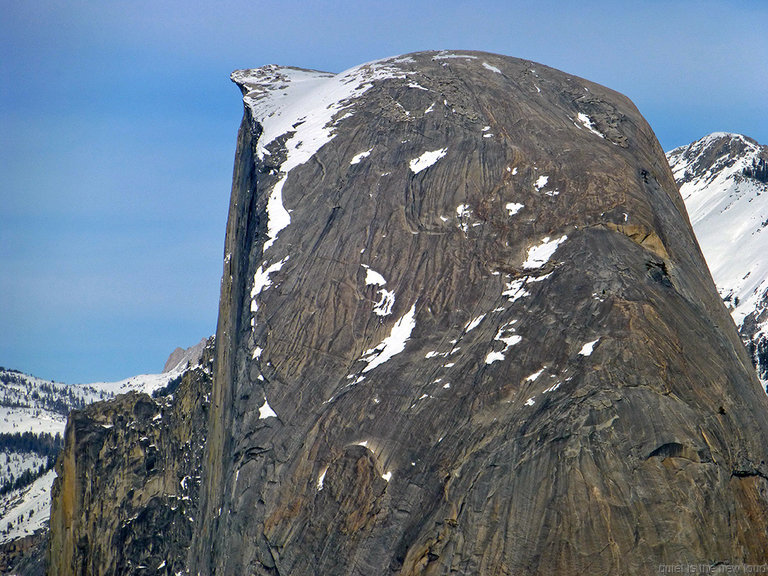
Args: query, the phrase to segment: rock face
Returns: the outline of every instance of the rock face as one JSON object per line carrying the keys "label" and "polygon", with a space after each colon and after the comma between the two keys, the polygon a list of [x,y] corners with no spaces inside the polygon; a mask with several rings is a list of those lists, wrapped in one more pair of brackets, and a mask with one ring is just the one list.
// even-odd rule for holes
{"label": "rock face", "polygon": [[96,403],[71,413],[67,424],[64,450],[57,463],[52,495],[48,573],[56,576],[81,575],[175,574],[184,568],[197,512],[203,449],[207,427],[213,347],[204,350],[202,363],[156,394],[156,399],[139,392],[131,392],[108,401]]}
{"label": "rock face", "polygon": [[46,573],[45,562],[48,539],[48,530],[41,530],[34,534],[15,539],[11,541],[0,544],[0,574],[11,574],[15,576],[42,576]]}
{"label": "rock face", "polygon": [[670,164],[691,217],[691,221],[721,297],[725,300],[764,386],[768,384],[768,258],[768,235],[764,230],[768,224],[768,148],[743,135],[720,132],[711,134],[689,145],[674,149],[667,154]]}
{"label": "rock face", "polygon": [[164,366],[163,373],[184,369],[187,366],[193,366],[200,363],[203,352],[208,343],[207,339],[203,338],[195,345],[186,349],[178,347],[171,353]]}
{"label": "rock face", "polygon": [[239,136],[228,226],[215,373],[200,515],[190,556],[190,572],[204,574],[647,574],[661,563],[758,563],[768,551],[768,407],[738,334],[712,283],[663,152],[646,122],[627,98],[601,86],[531,62],[489,54],[429,52],[364,65],[338,75],[275,67],[235,72],[247,105]]}

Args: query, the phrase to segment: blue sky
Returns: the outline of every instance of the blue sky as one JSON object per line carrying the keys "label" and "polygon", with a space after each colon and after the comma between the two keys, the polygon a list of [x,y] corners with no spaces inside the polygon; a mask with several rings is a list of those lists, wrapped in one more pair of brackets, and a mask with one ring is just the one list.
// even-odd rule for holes
{"label": "blue sky", "polygon": [[337,72],[368,60],[419,50],[451,48],[485,50],[534,60],[603,84],[628,95],[648,119],[666,150],[715,131],[735,131],[768,144],[768,1],[637,1],[629,7],[615,1],[543,2],[487,1],[219,2],[197,7],[192,2],[0,1],[0,365],[69,383],[116,379],[159,370],[174,347],[189,346],[215,331],[224,235],[236,135],[242,109],[239,91],[227,78],[232,69],[276,63]]}

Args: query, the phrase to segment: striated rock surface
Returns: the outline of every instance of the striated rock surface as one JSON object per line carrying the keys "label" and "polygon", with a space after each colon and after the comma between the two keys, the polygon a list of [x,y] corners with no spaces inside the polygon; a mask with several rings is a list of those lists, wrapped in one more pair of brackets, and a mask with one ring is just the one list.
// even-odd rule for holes
{"label": "striated rock surface", "polygon": [[532,62],[483,53],[426,52],[364,65],[337,75],[273,66],[233,73],[247,104],[239,135],[228,226],[210,422],[200,511],[188,566],[193,574],[321,575],[420,574],[648,574],[663,563],[762,563],[768,549],[768,407],[739,336],[712,283],[663,152],[646,122],[626,97],[595,84]]}
{"label": "striated rock surface", "polygon": [[690,215],[691,221],[719,292],[731,313],[763,385],[768,385],[768,257],[768,234],[764,231],[768,224],[768,147],[740,134],[718,132],[709,135],[688,145],[674,149],[667,154],[673,172]]}
{"label": "striated rock surface", "polygon": [[71,412],[67,424],[64,449],[56,465],[57,476],[52,489],[48,573],[56,576],[81,575],[175,574],[184,569],[197,511],[203,449],[207,428],[213,349],[210,341],[200,364],[154,394],[155,398],[143,393],[133,392]]}

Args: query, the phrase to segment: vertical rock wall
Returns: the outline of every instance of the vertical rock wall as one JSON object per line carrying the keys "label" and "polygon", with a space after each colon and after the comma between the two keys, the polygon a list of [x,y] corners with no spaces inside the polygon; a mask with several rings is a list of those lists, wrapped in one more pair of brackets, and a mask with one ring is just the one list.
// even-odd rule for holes
{"label": "vertical rock wall", "polygon": [[175,574],[183,570],[197,514],[202,458],[207,426],[213,349],[209,346],[200,365],[186,372],[177,387],[156,398],[134,392],[72,412],[67,425],[64,450],[56,465],[57,478],[54,482],[50,526],[49,575],[83,575]]}
{"label": "vertical rock wall", "polygon": [[365,65],[336,76],[273,66],[232,75],[243,91],[247,109],[240,131],[227,236],[214,387],[201,510],[190,558],[191,571],[203,574],[464,574],[647,573],[664,563],[760,563],[768,550],[767,405],[733,325],[712,284],[663,153],[648,125],[628,99],[598,85],[531,62],[486,53],[419,53]]}

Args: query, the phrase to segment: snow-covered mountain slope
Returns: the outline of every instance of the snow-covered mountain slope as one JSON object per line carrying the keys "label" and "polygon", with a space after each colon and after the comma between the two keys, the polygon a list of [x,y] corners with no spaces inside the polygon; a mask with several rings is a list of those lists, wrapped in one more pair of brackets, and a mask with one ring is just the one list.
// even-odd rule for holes
{"label": "snow-covered mountain slope", "polygon": [[709,135],[687,146],[680,147],[668,152],[667,156],[685,203],[698,240],[718,289],[730,311],[751,354],[763,384],[768,382],[768,229],[768,148],[743,135],[719,132]]}
{"label": "snow-covered mountain slope", "polygon": [[25,487],[0,496],[0,544],[33,534],[47,523],[50,511],[51,486],[56,475],[54,470],[48,470],[31,484]]}
{"label": "snow-covered mountain slope", "polygon": [[158,374],[139,375],[119,381],[70,385],[42,379],[14,370],[0,367],[0,544],[34,533],[48,520],[50,504],[50,488],[55,474],[50,468],[53,461],[48,455],[54,455],[61,444],[69,412],[97,401],[110,399],[119,394],[135,391],[150,394],[178,380],[189,367],[198,363],[200,354],[192,351],[194,347],[187,350],[176,349],[177,357],[171,370]]}
{"label": "snow-covered mountain slope", "polygon": [[115,382],[105,382],[71,385],[45,380],[14,370],[0,369],[0,433],[22,433],[28,431],[36,434],[46,432],[53,434],[63,433],[67,416],[72,409],[80,408],[95,401],[109,399],[116,395],[134,390],[150,394],[154,391],[165,386],[184,371],[180,365],[176,370],[161,374],[140,375]]}

